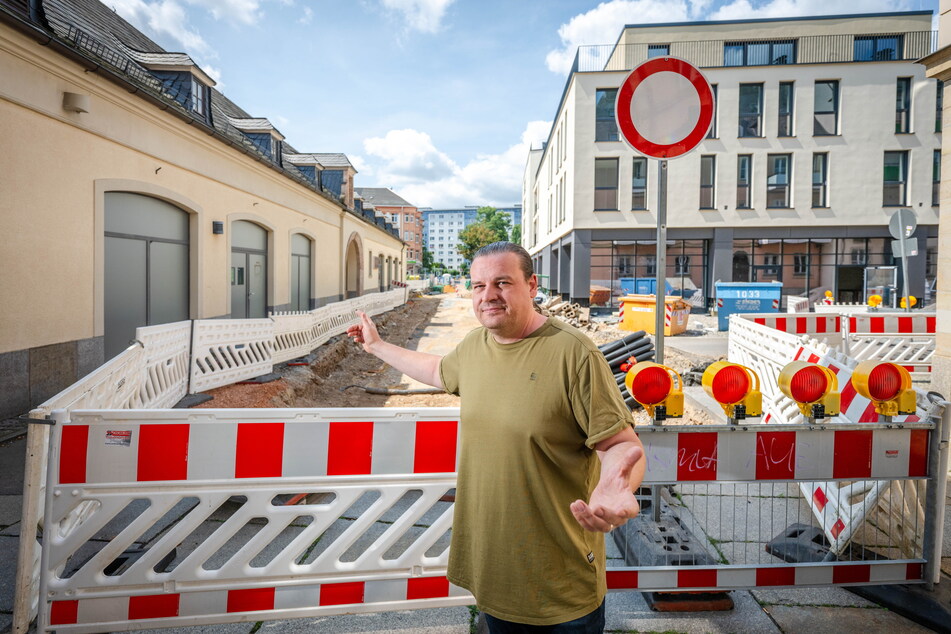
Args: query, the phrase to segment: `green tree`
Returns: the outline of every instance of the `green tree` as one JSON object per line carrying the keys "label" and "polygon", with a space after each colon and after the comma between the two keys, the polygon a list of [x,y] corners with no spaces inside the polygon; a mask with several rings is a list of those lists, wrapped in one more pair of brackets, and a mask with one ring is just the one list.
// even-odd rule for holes
{"label": "green tree", "polygon": [[485,225],[495,233],[496,237],[496,241],[505,241],[509,240],[509,229],[511,226],[511,218],[508,213],[500,211],[492,206],[481,207],[477,210],[476,223],[481,223]]}
{"label": "green tree", "polygon": [[512,228],[511,235],[511,242],[517,244],[521,243],[521,225],[517,225]]}
{"label": "green tree", "polygon": [[464,228],[458,235],[459,243],[457,247],[458,252],[467,260],[471,261],[476,251],[485,246],[499,240],[496,233],[487,225],[479,222],[475,222]]}
{"label": "green tree", "polygon": [[434,267],[434,262],[432,252],[425,248],[424,247],[422,254],[422,261],[421,266],[424,271],[429,271]]}

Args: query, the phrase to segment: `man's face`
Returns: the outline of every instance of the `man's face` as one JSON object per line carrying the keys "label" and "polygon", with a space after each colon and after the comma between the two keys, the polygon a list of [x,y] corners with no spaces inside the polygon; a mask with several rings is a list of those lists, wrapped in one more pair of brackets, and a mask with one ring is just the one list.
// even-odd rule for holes
{"label": "man's face", "polygon": [[537,281],[534,275],[527,281],[519,264],[519,257],[513,253],[500,253],[476,258],[471,265],[473,311],[479,322],[498,338],[505,339],[517,339],[524,335],[524,331],[534,318],[534,299],[537,289]]}

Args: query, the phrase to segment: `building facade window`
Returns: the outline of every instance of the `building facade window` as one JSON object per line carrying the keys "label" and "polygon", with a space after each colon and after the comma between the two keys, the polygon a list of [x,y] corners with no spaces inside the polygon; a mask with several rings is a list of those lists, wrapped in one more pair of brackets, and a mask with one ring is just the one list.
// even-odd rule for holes
{"label": "building facade window", "polygon": [[617,89],[600,89],[596,91],[596,128],[595,141],[619,141],[619,135],[615,117],[615,105]]}
{"label": "building facade window", "polygon": [[809,262],[809,255],[805,254],[794,254],[793,259],[793,271],[794,275],[799,275],[803,276],[808,274]]}
{"label": "building facade window", "polygon": [[656,276],[657,271],[656,262],[656,255],[649,255],[644,257],[644,266],[645,276],[650,277]]}
{"label": "building facade window", "polygon": [[778,124],[777,135],[781,137],[789,136],[793,136],[794,86],[794,82],[780,82],[779,86],[778,119]]}
{"label": "building facade window", "polygon": [[911,77],[898,77],[896,85],[896,102],[895,125],[895,134],[910,133],[911,93]]}
{"label": "building facade window", "polygon": [[206,114],[206,86],[193,76],[191,79],[191,83],[190,106],[191,110],[199,114],[204,115]]}
{"label": "building facade window", "polygon": [[883,206],[901,206],[907,204],[907,172],[908,151],[885,151],[884,156],[883,189]]}
{"label": "building facade window", "polygon": [[940,199],[941,162],[941,150],[933,150],[932,191],[932,206],[939,207]]}
{"label": "building facade window", "polygon": [[751,168],[752,170],[752,155],[739,155],[737,163],[737,196],[736,207],[739,209],[748,209],[752,207],[751,187],[752,179]]}
{"label": "building facade window", "polygon": [[763,256],[763,267],[761,271],[764,276],[773,277],[777,277],[779,274],[779,255],[775,254],[767,254]]}
{"label": "building facade window", "polygon": [[935,132],[938,133],[942,132],[943,95],[944,87],[944,82],[940,80],[936,80],[936,102],[935,125]]}
{"label": "building facade window", "polygon": [[717,138],[718,133],[717,130],[718,106],[718,84],[711,84],[711,87],[713,99],[713,113],[710,127],[707,134],[707,138],[713,139]]}
{"label": "building facade window", "polygon": [[633,157],[632,184],[632,209],[637,210],[642,210],[647,209],[647,159],[643,157]]}
{"label": "building facade window", "polygon": [[791,154],[769,154],[767,158],[767,208],[787,208],[791,206],[790,193]]}
{"label": "building facade window", "polygon": [[828,207],[828,154],[824,153],[813,153],[812,182],[812,208],[823,208]]}
{"label": "building facade window", "polygon": [[739,124],[738,137],[763,137],[762,119],[763,101],[763,84],[740,84],[739,91]]}
{"label": "building facade window", "polygon": [[814,136],[838,135],[839,95],[839,84],[838,80],[815,81],[814,104]]}
{"label": "building facade window", "polygon": [[796,44],[795,40],[779,40],[775,41],[749,42],[725,42],[724,47],[724,66],[748,66],[794,64],[795,60]]}
{"label": "building facade window", "polygon": [[617,210],[618,176],[618,158],[597,158],[595,162],[595,196],[594,207],[595,211],[608,210]]}
{"label": "building facade window", "polygon": [[680,276],[689,275],[690,271],[690,257],[686,255],[677,255],[675,259],[675,275]]}
{"label": "building facade window", "polygon": [[854,61],[887,61],[899,59],[902,42],[902,35],[873,35],[871,36],[855,36],[853,46],[853,55]]}
{"label": "building facade window", "polygon": [[700,209],[711,209],[715,208],[715,184],[716,172],[715,155],[702,155],[701,160],[700,185]]}
{"label": "building facade window", "polygon": [[648,44],[648,50],[647,55],[648,59],[659,57],[669,56],[670,52],[669,44]]}

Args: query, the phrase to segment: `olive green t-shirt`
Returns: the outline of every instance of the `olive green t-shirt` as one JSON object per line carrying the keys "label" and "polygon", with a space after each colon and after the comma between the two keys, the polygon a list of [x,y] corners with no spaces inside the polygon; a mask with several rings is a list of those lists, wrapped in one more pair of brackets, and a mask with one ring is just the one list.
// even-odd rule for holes
{"label": "olive green t-shirt", "polygon": [[440,376],[447,391],[461,396],[461,451],[448,572],[449,581],[472,592],[482,610],[500,619],[536,625],[548,625],[577,619],[597,609],[606,593],[604,535],[583,530],[568,508],[577,498],[587,501],[599,478],[600,464],[593,445],[634,424],[607,363],[595,345],[579,331],[551,317],[543,326],[521,341],[499,345],[485,328],[474,329],[440,364]]}

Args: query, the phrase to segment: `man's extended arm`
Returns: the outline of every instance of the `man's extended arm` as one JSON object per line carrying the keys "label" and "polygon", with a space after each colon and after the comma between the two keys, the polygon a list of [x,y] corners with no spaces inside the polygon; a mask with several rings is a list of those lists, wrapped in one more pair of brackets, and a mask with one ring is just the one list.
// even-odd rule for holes
{"label": "man's extended arm", "polygon": [[372,354],[391,366],[414,379],[438,388],[444,388],[439,372],[440,356],[409,350],[382,340],[372,320],[362,311],[356,311],[361,320],[360,324],[352,326],[347,330],[347,335],[356,342],[361,344],[365,351]]}
{"label": "man's extended arm", "polygon": [[632,427],[628,427],[615,435],[600,442],[595,445],[601,464],[601,474],[598,484],[592,493],[588,502],[577,500],[571,504],[571,510],[577,520],[586,530],[602,532],[607,532],[623,524],[637,515],[640,509],[633,492],[639,487],[644,477],[646,466],[642,444]]}

